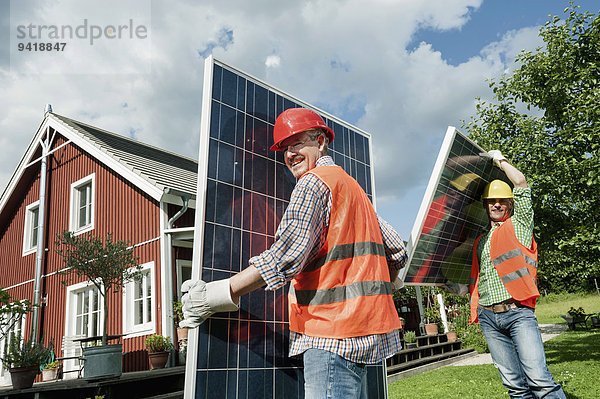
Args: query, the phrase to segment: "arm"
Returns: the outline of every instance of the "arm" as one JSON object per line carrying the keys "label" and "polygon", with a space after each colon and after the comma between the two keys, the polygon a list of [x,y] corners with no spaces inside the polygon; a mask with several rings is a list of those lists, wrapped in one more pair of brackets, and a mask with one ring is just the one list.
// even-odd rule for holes
{"label": "arm", "polygon": [[182,284],[184,320],[180,325],[184,327],[196,327],[214,313],[237,310],[240,296],[265,286],[269,289],[277,289],[302,271],[303,267],[315,257],[322,245],[323,232],[327,225],[328,219],[327,200],[330,196],[329,191],[323,183],[312,175],[307,175],[308,179],[303,177],[297,184],[276,235],[274,244],[261,254],[250,259],[248,267],[228,279],[206,283],[201,280],[187,281]]}
{"label": "arm", "polygon": [[502,160],[498,163],[500,163],[500,168],[504,171],[515,187],[527,188],[527,184],[526,179],[523,173],[510,163],[506,160]]}
{"label": "arm", "polygon": [[526,179],[522,172],[512,165],[508,161],[502,154],[499,150],[493,150],[488,152],[489,155],[497,166],[506,173],[507,176],[515,187],[527,188],[527,184]]}
{"label": "arm", "polygon": [[229,281],[231,297],[234,303],[239,303],[239,297],[266,285],[265,281],[256,267],[251,265],[239,273],[231,277]]}
{"label": "arm", "polygon": [[379,224],[382,235],[391,281],[392,283],[396,279],[400,271],[406,264],[407,258],[407,254],[403,240],[400,236],[386,221],[379,217],[378,218]]}

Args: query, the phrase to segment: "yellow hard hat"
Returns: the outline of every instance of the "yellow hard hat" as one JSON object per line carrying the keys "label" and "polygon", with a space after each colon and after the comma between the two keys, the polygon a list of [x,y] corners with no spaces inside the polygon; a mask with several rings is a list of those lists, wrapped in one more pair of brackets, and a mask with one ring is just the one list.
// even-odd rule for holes
{"label": "yellow hard hat", "polygon": [[505,182],[501,180],[493,180],[485,187],[483,192],[482,199],[494,198],[493,199],[513,198],[513,193],[511,187]]}
{"label": "yellow hard hat", "polygon": [[465,173],[454,179],[454,180],[450,181],[450,184],[457,189],[461,191],[465,191],[470,184],[476,180],[481,178],[480,176],[474,173]]}

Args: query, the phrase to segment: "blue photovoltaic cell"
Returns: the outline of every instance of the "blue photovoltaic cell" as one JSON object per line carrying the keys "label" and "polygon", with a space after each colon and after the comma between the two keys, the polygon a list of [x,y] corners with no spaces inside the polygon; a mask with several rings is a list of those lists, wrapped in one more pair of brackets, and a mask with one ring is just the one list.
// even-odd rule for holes
{"label": "blue photovoltaic cell", "polygon": [[[284,212],[296,181],[283,162],[282,153],[270,151],[273,127],[276,117],[287,108],[309,106],[224,64],[214,60],[205,67],[212,68],[212,87],[205,87],[212,95],[210,113],[209,132],[206,184],[198,187],[198,199],[205,198],[205,219],[203,225],[203,242],[201,278],[206,281],[227,278],[246,267],[249,259],[265,250],[273,243],[275,232]],[[289,340],[286,286],[282,289],[274,291],[257,290],[241,298],[240,312],[216,315],[199,327],[197,356],[196,383],[193,389],[195,398],[303,398],[303,373],[301,359],[288,358]],[[370,138],[342,121],[322,115],[336,135],[329,152],[336,163],[357,180],[372,201],[370,154]],[[385,372],[383,366],[371,366],[369,370],[369,398],[385,398]]]}
{"label": "blue photovoltaic cell", "polygon": [[409,262],[405,278],[405,284],[420,285],[440,285],[448,280],[469,285],[473,244],[475,240],[489,224],[488,218],[480,200],[485,185],[495,179],[501,179],[512,185],[503,171],[494,166],[490,158],[480,155],[485,151],[468,139],[456,129],[449,128],[445,139],[422,204],[427,209],[422,218],[415,221],[415,226],[421,226],[417,232],[413,231],[409,248]]}

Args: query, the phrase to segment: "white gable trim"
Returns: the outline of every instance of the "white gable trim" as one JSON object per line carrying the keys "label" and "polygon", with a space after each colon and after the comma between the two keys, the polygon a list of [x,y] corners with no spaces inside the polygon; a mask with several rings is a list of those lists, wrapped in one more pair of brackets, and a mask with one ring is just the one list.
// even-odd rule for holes
{"label": "white gable trim", "polygon": [[35,159],[34,155],[39,146],[39,142],[45,135],[45,133],[50,126],[67,139],[94,158],[157,201],[161,200],[163,192],[143,177],[108,154],[83,137],[73,128],[63,122],[52,114],[48,113],[42,122],[13,174],[0,198],[0,213],[2,213],[7,202],[12,195],[18,183],[21,179],[25,171],[28,167],[39,168],[39,163],[40,158]]}

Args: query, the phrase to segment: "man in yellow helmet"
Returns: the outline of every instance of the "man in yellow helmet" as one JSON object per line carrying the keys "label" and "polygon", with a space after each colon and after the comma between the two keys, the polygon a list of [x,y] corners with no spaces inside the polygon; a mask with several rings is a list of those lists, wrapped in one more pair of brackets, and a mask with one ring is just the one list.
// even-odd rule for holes
{"label": "man in yellow helmet", "polygon": [[504,181],[494,180],[485,187],[482,199],[491,227],[474,242],[470,290],[471,296],[471,323],[479,322],[489,347],[491,355],[511,398],[566,398],[562,389],[554,380],[547,367],[543,345],[534,311],[536,298],[540,296],[536,284],[537,262],[537,246],[533,236],[533,212],[530,189],[522,172],[507,161],[499,150],[488,152],[495,165],[502,169],[514,186],[514,190]]}

